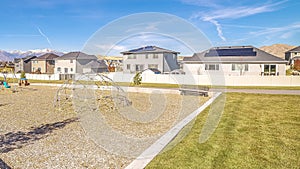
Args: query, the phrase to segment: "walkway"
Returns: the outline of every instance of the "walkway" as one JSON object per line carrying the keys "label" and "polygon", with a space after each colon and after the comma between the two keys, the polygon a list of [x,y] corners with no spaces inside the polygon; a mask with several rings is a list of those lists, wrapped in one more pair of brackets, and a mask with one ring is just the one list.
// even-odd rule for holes
{"label": "walkway", "polygon": [[[259,89],[226,89],[225,92],[233,92],[248,93],[265,94],[281,94],[296,95],[300,95],[300,90],[275,90]],[[217,91],[213,89],[211,90],[209,91]]]}

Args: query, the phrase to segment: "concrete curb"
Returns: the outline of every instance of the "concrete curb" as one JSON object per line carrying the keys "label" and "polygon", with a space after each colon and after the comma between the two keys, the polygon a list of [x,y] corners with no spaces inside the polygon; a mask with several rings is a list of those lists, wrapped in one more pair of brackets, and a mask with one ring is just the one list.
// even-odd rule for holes
{"label": "concrete curb", "polygon": [[138,157],[125,168],[126,169],[139,169],[144,168],[150,163],[152,159],[160,153],[167,145],[180,131],[183,127],[184,127],[196,117],[205,109],[217,98],[223,93],[219,92],[212,95],[214,96],[192,113],[173,127],[160,138],[153,144],[149,147]]}

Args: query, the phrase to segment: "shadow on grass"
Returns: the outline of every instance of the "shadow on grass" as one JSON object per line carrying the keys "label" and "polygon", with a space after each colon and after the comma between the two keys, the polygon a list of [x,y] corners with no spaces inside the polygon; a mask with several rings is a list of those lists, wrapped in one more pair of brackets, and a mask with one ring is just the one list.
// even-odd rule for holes
{"label": "shadow on grass", "polygon": [[32,143],[35,141],[45,138],[51,133],[55,130],[61,129],[65,127],[68,124],[79,121],[78,120],[78,118],[70,118],[63,121],[48,124],[44,124],[37,127],[32,127],[30,131],[26,132],[22,131],[12,132],[7,133],[3,135],[0,135],[0,153],[6,153],[12,151],[16,149],[22,148],[22,147]]}

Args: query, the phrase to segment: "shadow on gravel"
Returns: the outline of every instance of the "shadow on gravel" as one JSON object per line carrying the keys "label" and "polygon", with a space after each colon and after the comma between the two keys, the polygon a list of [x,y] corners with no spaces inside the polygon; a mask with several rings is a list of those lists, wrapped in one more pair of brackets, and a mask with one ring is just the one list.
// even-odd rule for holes
{"label": "shadow on gravel", "polygon": [[68,124],[79,121],[78,120],[78,118],[70,118],[63,121],[48,124],[44,124],[37,127],[32,127],[30,131],[26,132],[22,131],[12,132],[7,133],[3,135],[0,135],[0,153],[5,153],[15,150],[13,149],[18,149],[29,144],[33,143],[33,142],[47,137],[51,133],[55,130],[61,129],[65,127]]}
{"label": "shadow on gravel", "polygon": [[11,169],[10,165],[9,167],[0,157],[0,168],[3,169]]}

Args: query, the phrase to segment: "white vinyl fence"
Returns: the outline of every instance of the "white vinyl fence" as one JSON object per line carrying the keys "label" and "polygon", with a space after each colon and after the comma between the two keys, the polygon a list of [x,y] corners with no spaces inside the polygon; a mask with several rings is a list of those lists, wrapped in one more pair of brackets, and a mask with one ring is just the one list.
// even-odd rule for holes
{"label": "white vinyl fence", "polygon": [[[203,85],[219,85],[224,86],[222,85],[229,86],[300,86],[300,76],[222,76],[218,75],[214,76],[202,75],[182,75],[160,74],[142,74],[142,83],[155,83],[176,84],[180,84]],[[125,74],[121,72],[110,73],[105,75],[107,76],[116,82],[132,82],[135,74]],[[26,78],[30,80],[31,79],[46,80],[59,80],[59,74],[54,74],[50,75],[44,74],[26,74]],[[96,76],[89,76],[89,78],[84,78],[85,75],[80,75],[76,74],[75,79],[79,79],[83,80],[87,79],[91,79],[91,77],[96,80],[100,80],[100,78]],[[14,74],[8,74],[7,77],[14,77]],[[21,74],[16,74],[16,77],[19,78]],[[4,77],[2,73],[0,76]]]}
{"label": "white vinyl fence", "polygon": [[[30,79],[41,80],[59,80],[59,74],[32,74],[26,73],[26,78],[30,80]],[[4,75],[8,78],[17,78],[19,79],[21,74],[5,74],[1,73],[0,76],[0,77],[4,77]]]}

